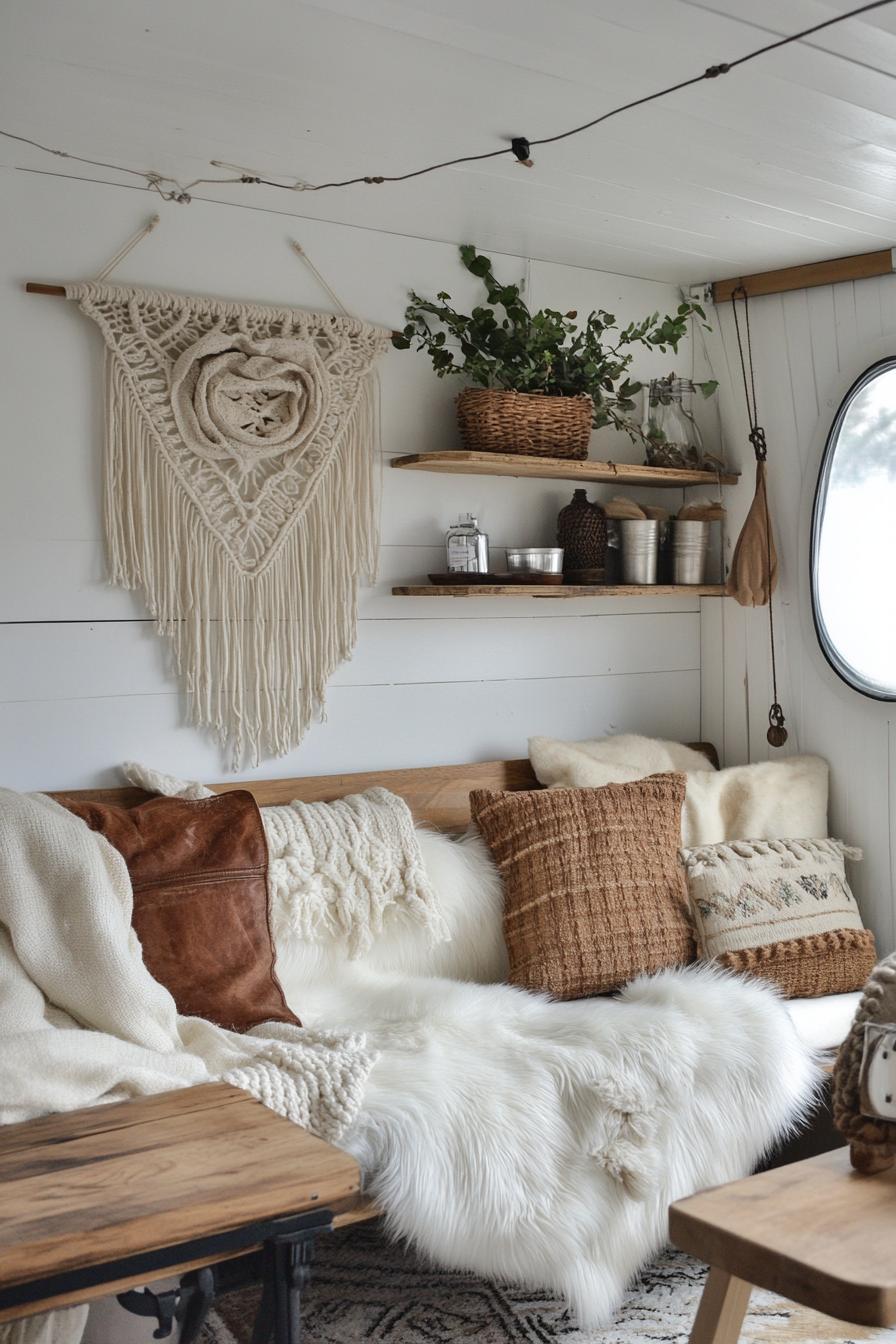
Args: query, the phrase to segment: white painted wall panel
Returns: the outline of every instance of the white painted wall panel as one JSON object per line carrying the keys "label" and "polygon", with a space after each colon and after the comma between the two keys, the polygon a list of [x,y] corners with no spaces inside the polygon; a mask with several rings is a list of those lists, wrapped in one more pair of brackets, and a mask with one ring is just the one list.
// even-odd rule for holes
{"label": "white painted wall panel", "polygon": [[[866,858],[852,868],[851,879],[866,921],[873,929],[882,955],[896,947],[893,840],[896,829],[896,792],[893,773],[896,709],[866,699],[840,681],[820,656],[808,602],[808,512],[815,488],[821,442],[819,423],[837,407],[851,377],[883,354],[881,337],[893,338],[890,353],[896,353],[896,275],[750,300],[759,416],[768,437],[770,495],[780,567],[780,582],[774,605],[779,694],[791,736],[784,753],[807,752],[822,755],[831,766],[830,831],[863,849]],[[724,762],[777,758],[764,739],[772,693],[767,609],[746,610],[726,602],[723,620],[723,676]],[[727,456],[753,477],[731,305],[716,308],[708,348],[721,382]],[[750,494],[729,492],[732,530],[735,534]]]}
{"label": "white painted wall panel", "polygon": [[[279,761],[241,772],[243,779],[297,776],[525,757],[528,736],[537,733],[573,741],[627,730],[692,741],[699,735],[699,672],[691,670],[673,673],[643,673],[604,677],[432,684],[419,687],[332,688],[326,722],[313,726],[301,748]],[[106,697],[77,701],[36,701],[0,704],[0,740],[3,744],[6,784],[19,789],[78,788],[122,784],[119,763],[132,758],[189,778],[216,780],[229,778],[215,742],[189,728],[177,693],[164,695]]]}
{"label": "white painted wall panel", "polygon": [[[336,671],[330,686],[361,686],[614,675],[650,671],[699,670],[699,614],[656,614],[639,616],[498,617],[484,624],[432,619],[386,619],[361,622],[354,656]],[[156,633],[154,622],[17,623],[0,626],[0,701],[79,699],[127,694],[164,695],[173,682],[168,669],[168,641]]]}

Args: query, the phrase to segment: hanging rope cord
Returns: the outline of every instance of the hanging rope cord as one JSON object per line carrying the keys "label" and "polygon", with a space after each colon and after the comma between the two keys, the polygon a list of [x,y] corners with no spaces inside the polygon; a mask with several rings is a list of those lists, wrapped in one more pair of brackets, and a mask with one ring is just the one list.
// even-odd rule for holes
{"label": "hanging rope cord", "polygon": [[[346,187],[361,183],[374,184],[405,181],[450,167],[492,159],[511,153],[528,166],[532,165],[528,157],[531,147],[551,144],[582,133],[616,116],[707,80],[714,79],[772,51],[785,47],[847,20],[892,4],[895,0],[872,0],[865,4],[767,44],[734,60],[713,65],[701,73],[612,109],[578,126],[551,136],[530,141],[522,137],[514,137],[510,146],[482,153],[461,156],[398,175],[363,175],[344,180],[314,184],[298,179],[288,183],[271,179],[254,170],[216,160],[211,161],[212,166],[238,173],[236,177],[210,179],[202,177],[183,185],[173,178],[154,171],[140,170],[95,160],[43,145],[28,137],[0,130],[0,136],[28,144],[59,157],[144,178],[148,189],[155,190],[166,200],[186,204],[190,202],[192,189],[200,185],[265,185],[291,191],[316,191]],[[823,47],[818,49],[837,55],[834,51]]]}
{"label": "hanging rope cord", "polygon": [[[767,443],[764,429],[759,425],[747,290],[741,282],[732,292],[732,307],[750,429],[749,440],[753,447],[757,463],[765,463],[767,459]],[[783,710],[778,700],[772,590],[771,523],[766,489],[764,494],[766,550],[769,578],[768,613],[773,685],[773,703],[769,711],[769,726],[766,738],[772,746],[783,746],[787,739]],[[746,357],[738,315],[738,298],[743,300],[746,344]]]}

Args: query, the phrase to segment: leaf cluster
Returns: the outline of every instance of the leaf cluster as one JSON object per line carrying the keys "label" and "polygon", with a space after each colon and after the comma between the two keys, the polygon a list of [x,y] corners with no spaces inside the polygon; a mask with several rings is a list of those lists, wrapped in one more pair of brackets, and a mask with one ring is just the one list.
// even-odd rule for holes
{"label": "leaf cluster", "polygon": [[660,317],[659,312],[619,330],[614,316],[600,309],[592,312],[580,328],[575,324],[576,312],[561,313],[547,308],[531,314],[517,285],[501,285],[494,275],[491,260],[466,244],[459,249],[464,267],[484,282],[488,304],[475,307],[470,315],[458,313],[450,304],[450,295],[441,291],[432,302],[411,291],[404,330],[391,338],[394,347],[427,352],[438,376],[461,375],[476,386],[563,396],[590,396],[595,429],[612,423],[633,435],[639,432],[626,417],[636,407],[633,398],[643,385],[629,377],[628,369],[634,357],[632,345],[676,352],[692,313],[705,320],[704,310],[694,302],[683,300],[674,316]]}

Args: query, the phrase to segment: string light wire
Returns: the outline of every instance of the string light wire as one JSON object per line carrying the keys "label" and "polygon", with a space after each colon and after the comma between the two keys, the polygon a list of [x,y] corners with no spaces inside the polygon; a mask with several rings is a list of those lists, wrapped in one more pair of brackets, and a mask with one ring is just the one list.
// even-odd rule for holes
{"label": "string light wire", "polygon": [[714,79],[772,51],[777,50],[852,18],[892,4],[895,0],[873,0],[868,3],[758,48],[735,60],[711,66],[700,74],[616,107],[585,123],[553,136],[527,141],[522,137],[515,137],[510,147],[477,154],[462,156],[399,175],[367,175],[315,185],[298,178],[289,183],[275,181],[255,172],[214,160],[211,166],[236,172],[239,176],[231,178],[199,178],[185,185],[160,173],[134,169],[82,157],[62,150],[49,148],[27,137],[0,130],[0,135],[31,145],[45,152],[74,161],[142,177],[149,189],[157,191],[165,200],[186,204],[190,202],[192,189],[201,185],[265,185],[284,190],[313,192],[362,184],[379,184],[405,181],[449,167],[492,159],[511,153],[528,168],[533,162],[518,152],[519,147],[526,145],[526,149],[558,142],[591,129],[616,116],[710,79]]}

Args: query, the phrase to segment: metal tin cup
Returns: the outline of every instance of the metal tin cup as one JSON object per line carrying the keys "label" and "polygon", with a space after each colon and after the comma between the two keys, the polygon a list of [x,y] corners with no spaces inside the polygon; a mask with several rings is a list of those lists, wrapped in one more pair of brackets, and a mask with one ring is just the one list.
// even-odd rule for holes
{"label": "metal tin cup", "polygon": [[676,521],[673,525],[672,557],[673,561],[673,582],[677,585],[692,585],[703,584],[705,580],[709,539],[709,521]]}
{"label": "metal tin cup", "polygon": [[659,523],[652,519],[623,519],[618,521],[621,540],[621,567],[623,584],[649,585],[657,583],[657,565],[659,534]]}

